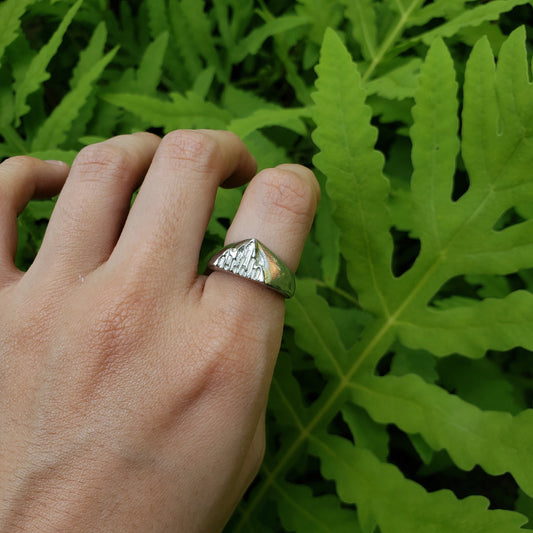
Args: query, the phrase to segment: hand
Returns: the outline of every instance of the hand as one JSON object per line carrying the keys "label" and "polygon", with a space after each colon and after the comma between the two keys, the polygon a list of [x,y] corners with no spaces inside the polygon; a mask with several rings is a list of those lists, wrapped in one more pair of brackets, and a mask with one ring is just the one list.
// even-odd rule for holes
{"label": "hand", "polygon": [[[281,338],[284,309],[283,297],[266,288],[222,271],[204,277],[197,274],[198,257],[218,185],[235,186],[248,181],[256,171],[256,162],[235,134],[218,131],[175,131],[162,139],[147,132],[121,136],[82,149],[71,168],[26,157],[14,157],[0,164],[0,531],[213,532],[221,530],[260,466],[264,451],[264,414],[270,382]],[[283,165],[258,173],[250,183],[226,238],[227,244],[256,236],[295,271],[320,193],[312,172],[298,165]],[[47,197],[61,192],[36,261],[24,275],[14,267],[17,216],[32,196]],[[131,211],[131,194],[143,181]]]}

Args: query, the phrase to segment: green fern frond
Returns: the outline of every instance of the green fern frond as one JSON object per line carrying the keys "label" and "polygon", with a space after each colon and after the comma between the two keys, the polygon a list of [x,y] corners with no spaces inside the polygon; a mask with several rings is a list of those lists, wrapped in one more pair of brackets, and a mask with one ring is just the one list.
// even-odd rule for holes
{"label": "green fern frond", "polygon": [[23,76],[15,86],[15,109],[14,113],[16,126],[20,125],[20,118],[30,111],[30,107],[26,103],[28,96],[40,88],[42,83],[48,79],[50,75],[47,71],[48,64],[56,53],[69,26],[82,4],[83,0],[78,0],[69,10],[66,14],[55,32],[49,41],[33,58]]}

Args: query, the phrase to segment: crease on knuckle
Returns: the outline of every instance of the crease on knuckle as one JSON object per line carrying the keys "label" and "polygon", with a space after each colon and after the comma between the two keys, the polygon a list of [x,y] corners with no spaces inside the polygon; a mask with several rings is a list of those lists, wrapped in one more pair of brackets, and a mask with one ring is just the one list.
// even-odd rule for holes
{"label": "crease on knuckle", "polygon": [[199,131],[183,130],[177,130],[166,135],[162,142],[162,156],[174,167],[180,169],[186,168],[202,175],[208,175],[219,168],[223,160],[223,154],[220,146],[218,142],[208,135]]}
{"label": "crease on knuckle", "polygon": [[263,194],[260,196],[264,206],[270,214],[276,217],[290,217],[292,222],[307,224],[311,218],[314,211],[314,203],[313,194],[309,185],[299,176],[293,172],[285,170],[275,170],[265,174],[261,182],[263,189]]}
{"label": "crease on knuckle", "polygon": [[81,150],[74,161],[73,170],[83,181],[100,183],[102,179],[109,179],[116,180],[128,175],[131,157],[125,149],[121,147],[104,142],[87,146]]}

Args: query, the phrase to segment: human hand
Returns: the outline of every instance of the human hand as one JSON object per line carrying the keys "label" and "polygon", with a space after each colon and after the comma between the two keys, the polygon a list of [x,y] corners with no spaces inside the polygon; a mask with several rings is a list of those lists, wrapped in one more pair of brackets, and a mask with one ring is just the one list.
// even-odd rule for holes
{"label": "human hand", "polygon": [[[201,130],[172,132],[162,140],[148,132],[122,136],[82,149],[71,168],[26,157],[12,158],[0,164],[0,531],[213,532],[221,530],[261,464],[264,450],[264,416],[268,391],[281,337],[284,308],[283,297],[264,287],[221,271],[199,277],[197,267],[201,244],[219,184],[234,186],[248,181],[256,171],[256,162],[236,135],[226,132]],[[284,165],[260,172],[250,183],[226,238],[227,244],[255,236],[295,270],[315,211],[319,190],[311,171],[298,165]],[[51,196],[61,191],[36,261],[24,275],[15,268],[16,217],[32,196]],[[133,207],[129,210],[132,191],[143,181]]]}

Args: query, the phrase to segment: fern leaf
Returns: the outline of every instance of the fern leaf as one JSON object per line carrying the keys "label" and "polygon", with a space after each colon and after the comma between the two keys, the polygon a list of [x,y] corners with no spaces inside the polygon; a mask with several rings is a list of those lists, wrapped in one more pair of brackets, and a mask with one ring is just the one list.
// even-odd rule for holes
{"label": "fern leaf", "polygon": [[365,88],[368,94],[376,94],[390,100],[396,99],[400,100],[413,97],[417,86],[417,82],[422,62],[419,58],[412,58],[401,65],[396,67],[390,71],[371,81],[366,83]]}
{"label": "fern leaf", "polygon": [[474,358],[481,357],[490,349],[503,351],[520,346],[533,351],[533,338],[531,327],[533,320],[533,295],[525,291],[516,291],[503,299],[487,299],[475,304],[446,310],[417,312],[413,311],[409,318],[404,319],[398,325],[398,334],[403,343],[411,348],[428,350],[436,355],[441,356],[457,353]]}
{"label": "fern leaf", "polygon": [[288,159],[288,154],[284,148],[276,144],[260,132],[256,131],[248,135],[244,141],[249,151],[255,155],[258,165],[258,169],[272,168],[287,161]]}
{"label": "fern leaf", "polygon": [[416,38],[427,44],[431,44],[436,37],[450,37],[456,34],[460,30],[467,27],[478,26],[487,21],[493,21],[498,19],[501,14],[509,11],[517,6],[530,3],[529,0],[493,0],[488,3],[471,8],[461,12],[458,16],[430,31]]}
{"label": "fern leaf", "polygon": [[299,0],[296,4],[295,10],[297,14],[306,18],[310,25],[309,29],[306,36],[310,43],[320,46],[321,45],[325,30],[329,27],[337,29],[342,22],[344,9],[341,2],[332,2],[329,0]]}
{"label": "fern leaf", "polygon": [[329,313],[329,307],[326,300],[316,294],[316,290],[313,282],[301,280],[298,284],[298,290],[293,299],[287,301],[286,312],[286,323],[295,329],[296,335],[296,340],[301,348],[313,355],[318,368],[327,375],[339,378],[343,375],[346,367],[349,362],[346,358],[346,350],[338,333],[335,323]]}
{"label": "fern leaf", "polygon": [[[499,115],[496,91],[494,84],[496,70],[488,41],[483,40],[476,45],[470,57],[468,70],[465,76],[465,108],[463,114],[463,131],[462,154],[468,171],[471,188],[480,190],[489,188],[498,177],[504,155],[498,148]],[[487,78],[492,83],[486,84]]]}
{"label": "fern leaf", "polygon": [[390,375],[402,376],[408,374],[415,374],[420,376],[427,382],[434,383],[439,379],[440,375],[436,369],[437,359],[429,352],[421,350],[415,350],[407,348],[399,342],[393,347],[394,357],[391,364]]}
{"label": "fern leaf", "polygon": [[[234,117],[239,118],[245,118],[254,113],[256,109],[269,109],[276,111],[282,108],[278,105],[268,101],[260,97],[256,94],[236,88],[229,83],[225,88],[222,98],[223,107]],[[244,140],[250,152],[254,154],[258,162],[258,169],[271,168],[286,161],[287,157],[285,150],[278,146],[259,131],[255,131],[248,134]]]}
{"label": "fern leaf", "polygon": [[74,89],[69,92],[40,127],[32,143],[32,151],[38,151],[47,150],[60,146],[66,139],[69,129],[85,104],[92,90],[94,84],[117,53],[118,48],[115,48],[94,64],[81,78]]}
{"label": "fern leaf", "polygon": [[235,86],[228,84],[224,89],[221,99],[223,105],[233,116],[240,118],[245,117],[253,113],[256,108],[263,107],[270,107],[270,105],[277,109],[278,107],[275,103],[269,104],[266,100],[251,92],[236,88]]}
{"label": "fern leaf", "polygon": [[282,352],[276,366],[270,393],[269,406],[269,410],[274,413],[279,424],[285,430],[281,436],[282,440],[290,438],[291,434],[295,428],[300,429],[310,421],[310,413],[308,408],[304,404],[298,381],[293,377],[291,363],[288,354]]}
{"label": "fern leaf", "polygon": [[[524,171],[532,160],[529,156],[533,140],[533,130],[530,122],[533,112],[531,101],[533,94],[533,88],[529,82],[529,67],[526,50],[523,44],[526,35],[524,27],[514,31],[501,48],[497,72],[494,74],[493,62],[486,40],[482,40],[475,48],[472,54],[468,80],[465,80],[465,101],[471,104],[464,117],[466,132],[463,153],[467,167],[477,193],[482,195],[492,186],[503,193],[519,188],[525,188],[522,194],[530,190],[530,174]],[[478,95],[492,105],[493,110],[486,118],[487,132],[482,137],[474,135],[480,119],[480,109],[472,102]],[[476,155],[488,158],[485,165],[480,165],[478,169],[473,168],[473,164],[480,162],[471,160],[473,150]],[[490,86],[480,89],[474,86],[480,75],[490,80]],[[479,183],[481,177],[480,171],[485,179],[485,186]],[[495,150],[495,154],[490,154],[491,149]],[[507,206],[511,206],[513,202],[507,202]],[[484,145],[484,140],[490,144]],[[496,98],[497,105],[493,104]]]}
{"label": "fern leaf", "polygon": [[280,515],[285,531],[300,533],[306,533],[310,531],[318,533],[361,533],[356,511],[340,507],[341,503],[338,498],[332,495],[317,497],[313,496],[310,488],[294,484],[284,483],[275,484],[275,489],[279,495],[278,503]]}
{"label": "fern leaf", "polygon": [[331,201],[327,195],[323,195],[317,209],[315,220],[315,236],[321,252],[321,262],[323,278],[324,282],[330,286],[335,286],[340,267],[340,246],[339,242],[340,232],[333,219]]}
{"label": "fern leaf", "polygon": [[211,22],[205,10],[205,4],[204,0],[181,0],[181,6],[188,28],[189,36],[196,48],[200,53],[204,60],[206,65],[213,66],[216,70],[218,79],[222,81],[226,81],[226,74],[217,51],[211,29]]}
{"label": "fern leaf", "polygon": [[186,16],[182,7],[181,2],[173,1],[168,5],[169,13],[169,20],[171,31],[171,37],[170,42],[176,52],[183,60],[184,65],[189,76],[194,80],[201,73],[204,67],[199,50],[194,45],[187,22]]}
{"label": "fern leaf", "polygon": [[[436,41],[429,53],[417,93],[417,106],[414,111],[415,123],[412,131],[414,172],[412,186],[413,228],[422,241],[421,252],[413,268],[402,277],[396,287],[391,286],[384,258],[380,258],[382,268],[367,268],[381,280],[382,301],[397,299],[397,310],[389,327],[395,322],[401,335],[411,347],[415,345],[406,333],[414,324],[430,326],[424,335],[427,344],[415,343],[417,347],[427,347],[441,356],[445,350],[457,349],[465,355],[478,356],[489,346],[509,346],[509,336],[505,334],[507,322],[488,334],[499,323],[488,316],[499,307],[504,312],[513,304],[519,304],[522,314],[528,310],[528,297],[517,293],[510,300],[492,301],[443,314],[427,309],[425,305],[446,280],[458,274],[507,274],[531,265],[529,222],[496,233],[491,229],[501,215],[514,204],[515,197],[510,191],[521,186],[521,194],[533,195],[528,169],[533,165],[533,152],[530,135],[531,87],[526,76],[527,64],[523,43],[523,32],[515,32],[502,48],[498,76],[494,72],[494,61],[486,42],[482,42],[475,48],[468,66],[465,93],[463,152],[471,177],[471,189],[458,202],[452,202],[451,195],[457,150],[456,88],[451,62],[442,42]],[[336,193],[339,179],[338,163],[347,160],[346,168],[361,164],[339,153],[339,146],[348,144],[352,150],[369,150],[368,134],[363,138],[354,137],[350,144],[338,134],[350,131],[337,108],[338,104],[331,95],[325,102],[323,115],[316,113],[317,129],[315,140],[321,148],[327,147],[332,161],[324,165],[318,155],[317,164],[327,174],[332,198],[342,205],[350,198],[350,188],[356,180],[345,170],[343,195]],[[453,342],[450,335],[445,349],[431,335],[459,322],[454,318],[468,318],[458,329]],[[484,320],[487,336],[477,347],[471,345],[467,329]],[[327,70],[321,66],[317,87],[328,87],[319,77],[342,84],[341,68]],[[371,224],[378,231],[367,230],[367,242],[382,238],[387,234],[387,224],[379,219]],[[352,229],[358,210],[349,205],[339,226]],[[518,336],[517,329],[526,330],[515,311],[515,341],[530,347],[528,332]],[[372,259],[372,251],[356,251],[360,243],[356,240],[345,245],[354,256]],[[359,276],[350,280],[359,293],[361,278],[366,279],[368,287],[376,280],[359,268]],[[343,110],[356,107],[350,102],[342,102],[343,90],[337,87],[336,94]],[[320,133],[328,123],[334,142]],[[378,204],[365,199],[365,205],[378,210]],[[358,80],[356,76],[349,80],[357,92]],[[361,124],[361,118],[352,115],[350,122]],[[361,300],[364,308],[373,310],[366,301]],[[387,308],[382,308],[381,315],[387,318]],[[380,243],[380,249],[387,249],[389,245]],[[316,107],[320,110],[320,90]],[[496,199],[495,187],[502,191]],[[503,133],[499,129],[499,123],[504,125]],[[358,227],[357,235],[365,234]],[[368,177],[372,172],[360,172]],[[325,51],[324,64],[328,64]]]}
{"label": "fern leaf", "polygon": [[362,54],[365,59],[369,61],[373,60],[376,56],[377,52],[377,31],[376,16],[372,0],[343,0],[346,10],[346,15],[352,24],[353,32],[354,37],[361,47]]}
{"label": "fern leaf", "polygon": [[235,48],[231,59],[232,63],[239,63],[249,54],[256,54],[266,39],[270,37],[302,26],[308,24],[308,20],[305,16],[289,15],[285,15],[268,21],[260,27],[256,28]]}
{"label": "fern leaf", "polygon": [[7,123],[3,123],[1,133],[3,138],[6,142],[6,155],[12,156],[13,155],[24,154],[28,152],[28,150],[25,142],[11,125]]}
{"label": "fern leaf", "polygon": [[35,0],[6,0],[0,7],[0,68],[2,65],[2,58],[6,49],[16,38],[20,27],[20,19],[27,9]]}
{"label": "fern leaf", "polygon": [[146,0],[146,4],[148,12],[148,22],[151,37],[155,40],[160,35],[165,32],[169,31],[167,8],[165,0]]}
{"label": "fern leaf", "polygon": [[452,356],[440,361],[438,366],[439,376],[439,382],[447,391],[452,391],[464,400],[485,411],[502,411],[517,415],[529,406],[520,386],[516,381],[499,363],[488,358],[477,360],[466,359],[458,356]]}
{"label": "fern leaf", "polygon": [[11,124],[13,117],[13,109],[14,97],[11,85],[11,78],[5,69],[0,71],[0,132],[4,137],[4,126]]}
{"label": "fern leaf", "polygon": [[164,58],[167,48],[169,35],[167,31],[157,37],[146,49],[140,62],[137,72],[137,77],[139,92],[143,94],[149,94],[154,93],[160,83],[162,72]]}
{"label": "fern leaf", "polygon": [[[341,249],[346,260],[349,282],[358,294],[363,311],[373,315],[353,338],[354,344],[349,348],[339,330],[315,335],[307,309],[294,316],[299,302],[289,303],[288,318],[298,345],[315,358],[316,364],[329,379],[321,395],[309,409],[308,422],[295,415],[293,425],[296,435],[269,464],[279,464],[264,483],[273,485],[302,444],[310,440],[312,452],[321,458],[324,476],[335,479],[341,500],[356,505],[361,528],[371,531],[375,524],[385,533],[423,530],[479,532],[514,532],[524,521],[514,513],[488,510],[488,500],[476,497],[459,500],[447,490],[429,494],[418,484],[406,480],[394,466],[381,464],[371,452],[342,439],[321,433],[341,410],[354,434],[363,432],[348,416],[348,396],[354,405],[365,408],[377,424],[396,424],[410,434],[427,461],[433,450],[447,449],[458,466],[468,469],[479,463],[490,474],[511,473],[523,489],[532,491],[533,472],[524,466],[531,454],[531,410],[518,413],[486,412],[413,375],[375,377],[377,364],[399,341],[429,351],[434,355],[455,352],[463,356],[480,357],[487,349],[506,350],[515,345],[530,347],[532,342],[530,303],[533,295],[526,291],[511,291],[504,298],[463,299],[439,307],[428,305],[432,300],[439,301],[441,287],[456,276],[510,274],[533,263],[529,221],[496,231],[493,226],[518,201],[533,197],[533,155],[531,117],[533,108],[523,30],[513,33],[502,47],[497,68],[486,40],[477,45],[467,66],[462,137],[463,156],[471,178],[469,190],[454,202],[451,198],[458,149],[457,88],[452,61],[442,41],[434,41],[420,75],[412,132],[414,174],[403,209],[413,210],[404,220],[421,242],[421,250],[413,265],[400,277],[391,275],[392,245],[389,232],[391,224],[385,210],[388,199],[388,185],[382,174],[382,157],[374,150],[375,136],[360,79],[346,49],[331,30],[325,36],[318,73],[316,103],[313,115],[317,126],[314,138],[321,151],[315,163],[326,174],[337,221],[342,232]],[[305,306],[323,306],[307,285],[302,283]],[[374,387],[385,387],[392,394],[376,398]],[[265,487],[250,499],[249,510],[265,492]],[[384,457],[383,444],[365,443],[365,447],[378,449]],[[417,371],[417,363],[403,368]],[[334,354],[336,366],[327,349]]]}
{"label": "fern leaf", "polygon": [[418,2],[415,0],[385,0],[385,2],[388,6],[391,11],[397,13],[402,18],[408,20],[413,16],[412,14],[425,2]]}
{"label": "fern leaf", "polygon": [[281,108],[274,110],[270,109],[258,109],[252,114],[244,118],[236,118],[230,122],[228,129],[243,138],[255,131],[264,127],[273,126],[278,126],[285,127],[301,134],[306,133],[306,125],[302,122],[301,117],[309,116],[311,112],[306,108],[299,108],[285,109]]}
{"label": "fern leaf", "polygon": [[421,26],[427,23],[434,18],[442,18],[448,20],[456,17],[460,13],[464,11],[467,0],[435,0],[435,1],[419,9],[411,19],[410,25],[415,26]]}
{"label": "fern leaf", "polygon": [[[513,191],[519,188],[523,197],[533,197],[533,187],[528,170],[533,164],[533,132],[526,130],[532,106],[526,104],[531,90],[527,77],[527,62],[523,45],[523,32],[517,30],[502,47],[498,76],[495,74],[494,61],[486,41],[480,42],[473,52],[467,68],[463,128],[463,156],[470,174],[470,187],[467,193],[456,202],[450,200],[457,144],[453,102],[452,93],[456,92],[449,74],[447,82],[441,77],[439,87],[423,88],[432,76],[437,81],[437,70],[446,71],[438,51],[443,45],[435,45],[425,68],[417,98],[420,113],[415,109],[413,160],[415,166],[412,187],[415,232],[421,237],[422,249],[415,265],[404,277],[403,282],[417,289],[398,324],[399,335],[411,347],[426,348],[438,355],[456,352],[479,358],[487,348],[508,349],[515,345],[532,346],[533,338],[527,327],[532,297],[527,293],[516,292],[501,300],[487,300],[474,305],[442,311],[429,310],[424,304],[446,280],[460,274],[508,274],[533,264],[530,221],[498,232],[492,231],[496,221],[515,201]],[[421,116],[431,117],[430,108],[436,105],[433,126]],[[425,98],[428,93],[440,96],[438,104]],[[515,100],[522,98],[524,109],[516,108]],[[472,334],[474,330],[486,335],[475,340]],[[449,335],[452,324],[458,325],[455,334]],[[431,272],[422,287],[419,279]],[[496,98],[499,87],[501,98]]]}
{"label": "fern leaf", "polygon": [[245,118],[253,114],[258,109],[262,109],[276,111],[283,109],[280,105],[269,101],[252,92],[238,89],[229,83],[225,88],[222,97],[222,101],[225,108],[229,111],[237,118]]}
{"label": "fern leaf", "polygon": [[80,53],[78,62],[73,72],[70,82],[70,87],[72,88],[76,87],[85,73],[97,62],[103,57],[108,32],[104,21],[101,21],[94,31],[87,48]]}
{"label": "fern leaf", "polygon": [[119,20],[121,37],[120,39],[126,49],[133,50],[138,50],[139,44],[137,37],[135,34],[135,18],[131,3],[124,0],[120,0],[119,5]]}
{"label": "fern leaf", "polygon": [[515,504],[515,510],[520,513],[528,517],[530,522],[527,525],[530,530],[533,523],[533,499],[529,497],[519,490],[518,493],[518,497]]}
{"label": "fern leaf", "polygon": [[208,233],[219,236],[223,243],[227,230],[227,228],[219,222],[219,219],[233,220],[242,199],[242,192],[238,189],[229,189],[219,188],[217,192],[216,199],[215,208],[207,229]]}
{"label": "fern leaf", "polygon": [[447,48],[441,40],[436,40],[429,51],[419,79],[418,88],[415,98],[416,104],[412,111],[414,119],[414,124],[411,130],[412,147],[412,159],[414,170],[411,181],[411,197],[414,201],[413,223],[416,235],[420,237],[425,247],[430,247],[432,255],[443,248],[443,240],[447,238],[444,227],[449,225],[446,214],[453,208],[452,200],[453,180],[455,172],[455,165],[460,146],[458,135],[459,122],[458,117],[457,87],[453,62]]}
{"label": "fern leaf", "polygon": [[377,423],[373,420],[363,408],[349,403],[342,408],[342,417],[348,426],[358,447],[370,450],[379,460],[386,461],[389,454],[389,436],[385,426]]}
{"label": "fern leaf", "polygon": [[533,465],[530,459],[533,452],[533,410],[526,410],[515,416],[505,412],[483,411],[434,385],[427,384],[419,377],[411,374],[402,377],[388,376],[367,379],[353,384],[352,391],[354,401],[365,408],[376,421],[384,424],[393,423],[408,433],[419,433],[434,450],[446,449],[456,465],[465,470],[470,470],[478,464],[491,475],[501,475],[509,471],[529,496],[533,496]]}
{"label": "fern leaf", "polygon": [[48,79],[51,75],[46,70],[50,61],[57,51],[62,41],[64,35],[73,19],[83,2],[83,0],[77,0],[77,2],[70,8],[47,44],[38,52],[29,65],[22,79],[15,86],[15,124],[17,127],[20,123],[20,118],[31,109],[26,103],[28,96],[41,87],[42,83]]}
{"label": "fern leaf", "polygon": [[399,470],[393,465],[380,463],[369,451],[355,447],[347,440],[334,436],[326,436],[319,439],[313,439],[311,443],[311,451],[320,457],[323,473],[326,478],[335,480],[338,493],[344,502],[357,503],[361,524],[363,520],[361,515],[371,518],[375,517],[382,533],[402,533],[414,531],[429,531],[436,533],[519,533],[523,524],[528,520],[521,515],[515,512],[488,509],[489,501],[484,497],[473,496],[458,500],[451,491],[445,490],[429,493],[413,481],[405,479]]}
{"label": "fern leaf", "polygon": [[215,69],[212,67],[208,67],[201,72],[195,80],[191,91],[196,94],[202,99],[206,99],[214,79]]}
{"label": "fern leaf", "polygon": [[150,96],[118,93],[120,94],[108,94],[103,97],[106,101],[133,113],[153,127],[163,127],[167,132],[175,129],[202,128],[225,129],[230,119],[230,114],[216,107],[213,103],[205,101],[193,93],[189,93],[186,97],[177,93],[171,93],[172,101],[166,101]]}
{"label": "fern leaf", "polygon": [[[312,115],[317,125],[312,138],[322,151],[314,159],[315,165],[328,177],[327,190],[334,204],[334,215],[341,231],[341,250],[348,264],[348,273],[351,284],[357,290],[362,306],[371,311],[384,314],[387,304],[382,294],[393,282],[390,266],[392,243],[389,233],[389,220],[385,206],[389,188],[388,182],[383,175],[383,156],[373,148],[378,134],[370,124],[371,109],[364,104],[365,95],[357,69],[339,38],[331,29],[325,34],[320,63],[317,69],[318,77],[317,84],[318,92],[313,95],[316,106]],[[381,278],[377,284],[378,274]]]}

